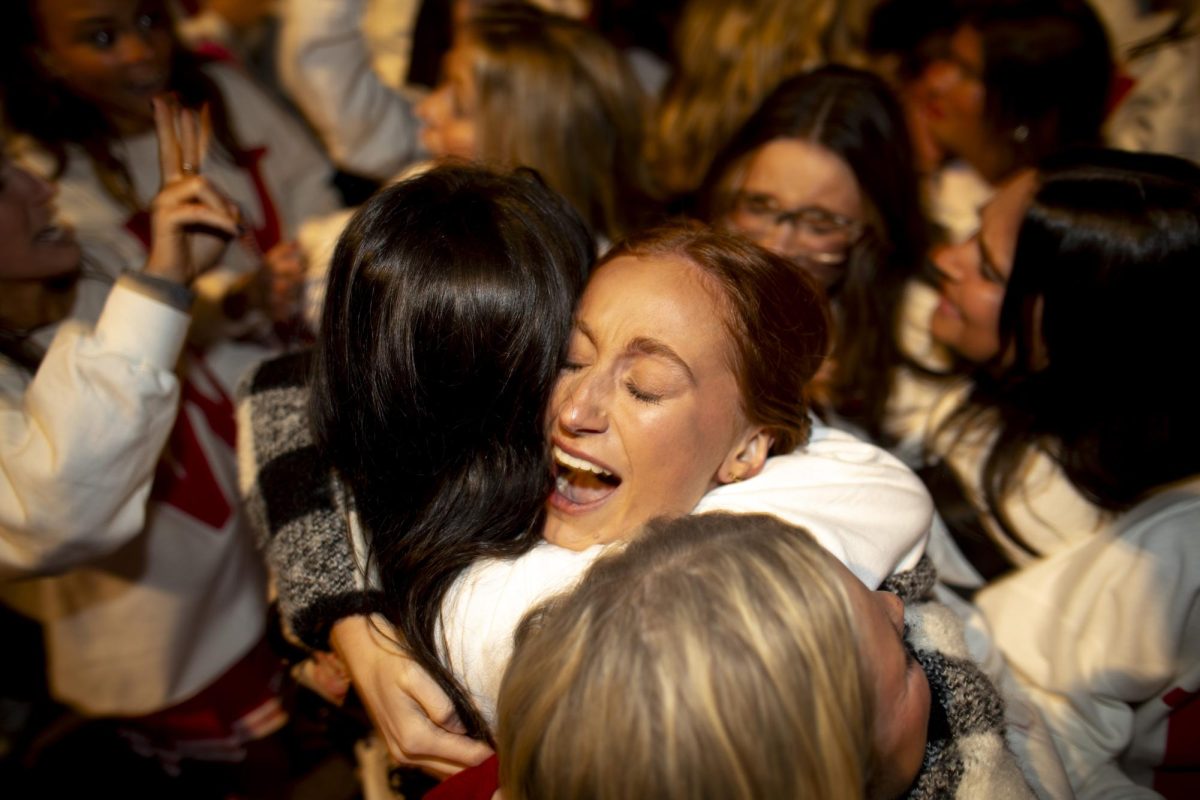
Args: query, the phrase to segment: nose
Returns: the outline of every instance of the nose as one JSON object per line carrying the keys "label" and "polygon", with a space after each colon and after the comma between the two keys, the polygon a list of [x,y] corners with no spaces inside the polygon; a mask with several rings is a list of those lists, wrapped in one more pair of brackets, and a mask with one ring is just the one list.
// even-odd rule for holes
{"label": "nose", "polygon": [[140,30],[126,33],[120,36],[118,53],[122,63],[129,64],[139,64],[154,60],[155,51],[150,32]]}
{"label": "nose", "polygon": [[569,384],[561,388],[564,394],[558,406],[556,416],[559,429],[563,432],[572,436],[580,436],[601,433],[607,429],[608,416],[604,400],[605,393],[597,380],[581,375],[572,381],[568,375]]}
{"label": "nose", "polygon": [[771,252],[786,258],[794,258],[802,254],[797,242],[799,238],[791,226],[786,223],[776,222],[756,237],[757,243]]}
{"label": "nose", "polygon": [[949,60],[941,57],[936,57],[927,64],[921,74],[920,88],[929,98],[947,90],[957,80],[961,73],[956,64]]}
{"label": "nose", "polygon": [[16,171],[16,177],[31,205],[42,206],[50,202],[58,191],[57,185],[20,167],[14,165],[12,168]]}
{"label": "nose", "polygon": [[952,245],[943,245],[935,249],[931,256],[932,263],[944,282],[960,283],[964,277],[969,250],[975,241],[971,239],[961,243]]}
{"label": "nose", "polygon": [[439,86],[423,98],[416,106],[415,113],[419,120],[427,126],[435,124],[438,118],[444,116],[444,110],[447,103],[447,95],[448,91],[445,87]]}

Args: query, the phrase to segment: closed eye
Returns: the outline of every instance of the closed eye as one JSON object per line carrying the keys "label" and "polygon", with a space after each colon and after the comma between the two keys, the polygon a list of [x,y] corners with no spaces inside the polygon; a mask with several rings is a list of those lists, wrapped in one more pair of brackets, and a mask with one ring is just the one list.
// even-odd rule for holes
{"label": "closed eye", "polygon": [[630,394],[636,399],[641,402],[657,405],[663,400],[662,395],[643,391],[635,384],[631,381],[627,381],[625,385]]}

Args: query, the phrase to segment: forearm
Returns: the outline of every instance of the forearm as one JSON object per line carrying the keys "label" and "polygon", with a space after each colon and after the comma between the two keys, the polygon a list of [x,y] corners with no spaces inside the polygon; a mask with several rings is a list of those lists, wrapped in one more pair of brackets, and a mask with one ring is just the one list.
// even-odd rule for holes
{"label": "forearm", "polygon": [[159,456],[173,425],[178,405],[178,382],[173,371],[188,329],[187,294],[148,277],[128,275],[121,277],[108,297],[96,327],[91,332],[76,323],[67,323],[56,337],[21,400],[3,410],[2,477],[0,484],[0,575],[8,577],[62,570],[110,551],[138,533],[144,525],[145,509]]}
{"label": "forearm", "polygon": [[362,0],[289,0],[284,10],[279,59],[281,80],[319,135],[335,163],[347,171],[380,180],[388,179],[415,157],[417,122],[409,97],[386,85],[372,69],[369,49],[360,28],[363,6]]}
{"label": "forearm", "polygon": [[339,619],[371,611],[376,597],[366,591],[362,567],[349,539],[346,512],[342,505],[334,475],[317,451],[309,422],[307,380],[309,361],[307,352],[266,361],[245,381],[239,391],[238,423],[239,481],[254,533],[275,578],[281,614],[296,635],[313,649],[329,649],[329,630]]}

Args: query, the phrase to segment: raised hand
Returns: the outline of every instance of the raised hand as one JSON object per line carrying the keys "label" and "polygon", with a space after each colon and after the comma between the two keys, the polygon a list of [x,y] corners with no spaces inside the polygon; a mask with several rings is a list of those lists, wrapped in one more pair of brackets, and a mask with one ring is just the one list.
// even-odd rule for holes
{"label": "raised hand", "polygon": [[210,140],[207,110],[199,113],[162,98],[154,98],[153,103],[159,150],[162,185],[151,205],[152,243],[144,272],[188,285],[197,276],[215,264],[230,240],[239,233],[239,216],[237,208],[198,173]]}

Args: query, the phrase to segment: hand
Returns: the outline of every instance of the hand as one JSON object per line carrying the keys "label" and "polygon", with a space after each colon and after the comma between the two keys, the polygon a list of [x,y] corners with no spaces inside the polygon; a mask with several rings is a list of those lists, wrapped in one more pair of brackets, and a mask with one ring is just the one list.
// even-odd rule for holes
{"label": "hand", "polygon": [[276,322],[286,322],[291,320],[297,313],[307,265],[303,252],[295,241],[281,241],[265,254],[263,265],[263,277],[266,283],[266,306],[272,320]]}
{"label": "hand", "polygon": [[225,198],[197,172],[207,149],[207,114],[183,109],[159,97],[153,100],[163,186],[151,204],[152,244],[145,268],[146,273],[188,285],[196,277],[216,263],[230,239],[237,235],[239,214],[235,205]]}
{"label": "hand", "polygon": [[382,616],[351,616],[336,623],[331,632],[330,641],[350,672],[351,679],[387,745],[392,758],[402,765],[417,767],[443,778],[480,763],[493,754],[486,744],[467,737],[450,700],[427,672],[401,651],[395,640],[399,636]]}

